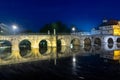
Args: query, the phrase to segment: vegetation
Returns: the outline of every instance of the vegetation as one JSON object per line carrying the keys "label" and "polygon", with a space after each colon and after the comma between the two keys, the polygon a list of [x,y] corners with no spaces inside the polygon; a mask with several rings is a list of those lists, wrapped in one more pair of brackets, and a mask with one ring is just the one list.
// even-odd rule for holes
{"label": "vegetation", "polygon": [[58,21],[58,22],[47,24],[46,24],[40,29],[40,33],[47,33],[49,29],[50,33],[54,34],[52,33],[54,33],[54,29],[55,29],[57,33],[70,33],[70,29],[64,24],[62,22]]}

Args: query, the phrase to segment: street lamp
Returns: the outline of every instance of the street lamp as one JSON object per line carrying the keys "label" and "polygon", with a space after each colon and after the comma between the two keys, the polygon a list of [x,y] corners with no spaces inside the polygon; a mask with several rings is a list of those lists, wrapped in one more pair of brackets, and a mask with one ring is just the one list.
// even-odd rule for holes
{"label": "street lamp", "polygon": [[15,31],[18,27],[16,25],[12,25],[12,27],[14,31],[14,35],[15,35]]}
{"label": "street lamp", "polygon": [[75,27],[72,27],[72,31],[75,31],[76,30]]}
{"label": "street lamp", "polygon": [[76,28],[74,27],[72,27],[72,31],[74,35],[75,34]]}

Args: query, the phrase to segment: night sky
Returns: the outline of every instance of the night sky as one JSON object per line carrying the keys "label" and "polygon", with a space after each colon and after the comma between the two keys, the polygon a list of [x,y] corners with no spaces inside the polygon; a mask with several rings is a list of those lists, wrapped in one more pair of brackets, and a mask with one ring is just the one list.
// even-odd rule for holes
{"label": "night sky", "polygon": [[17,24],[20,28],[21,29],[30,29],[36,31],[38,31],[44,24],[53,22],[57,21],[61,21],[69,26],[74,25],[80,30],[90,31],[91,28],[94,27],[98,26],[102,21],[102,19],[106,18],[109,19],[116,19],[120,20],[120,0],[0,0],[0,22],[2,22],[8,25],[9,25],[10,28],[12,24]]}

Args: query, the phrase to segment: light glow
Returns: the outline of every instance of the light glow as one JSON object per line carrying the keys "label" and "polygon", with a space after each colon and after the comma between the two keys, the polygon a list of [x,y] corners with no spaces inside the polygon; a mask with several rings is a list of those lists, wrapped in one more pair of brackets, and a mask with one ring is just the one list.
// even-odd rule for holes
{"label": "light glow", "polygon": [[76,58],[74,56],[73,58],[73,62],[76,62]]}
{"label": "light glow", "polygon": [[119,60],[120,58],[120,50],[114,50],[113,60]]}
{"label": "light glow", "polygon": [[16,30],[18,28],[16,27],[18,26],[14,25],[12,26],[13,30]]}
{"label": "light glow", "polygon": [[75,31],[75,27],[74,28],[73,26],[72,31]]}
{"label": "light glow", "polygon": [[114,25],[113,28],[113,32],[114,30],[113,35],[115,35],[120,36],[120,29],[119,25]]}

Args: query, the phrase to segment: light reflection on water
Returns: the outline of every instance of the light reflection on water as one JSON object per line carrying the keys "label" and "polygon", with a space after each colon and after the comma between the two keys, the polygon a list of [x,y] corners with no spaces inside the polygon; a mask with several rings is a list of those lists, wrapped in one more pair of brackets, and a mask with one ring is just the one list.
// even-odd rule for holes
{"label": "light reflection on water", "polygon": [[[11,69],[10,65],[8,68],[0,68],[2,69],[0,72],[0,73],[5,72],[5,74],[11,74],[9,73],[19,76],[17,75],[22,75],[23,72],[28,75],[30,74],[31,75],[36,76],[37,74],[41,74],[40,75],[36,77],[40,78],[39,77],[44,79],[49,78],[56,79],[55,77],[55,76],[58,77],[57,79],[64,79],[63,75],[64,77],[65,75],[67,80],[92,79],[101,79],[99,80],[106,79],[114,79],[118,78],[120,79],[118,75],[120,75],[120,66],[119,62],[120,58],[120,47],[119,49],[118,45],[110,45],[96,46],[98,45],[92,46],[87,45],[83,47],[78,46],[74,46],[71,48],[63,46],[57,49],[55,48],[47,48],[47,50],[41,49],[43,53],[43,57],[46,56],[50,56],[48,60],[48,57],[45,61],[37,62],[33,62],[33,65],[30,61],[30,63],[17,64],[19,65],[13,66]],[[47,77],[43,77],[43,75],[46,75],[47,73],[48,78]],[[20,74],[18,71],[21,71]],[[31,74],[34,73],[35,75]],[[50,59],[51,58],[53,59]],[[16,69],[17,67],[17,70]],[[9,70],[10,69],[12,70]]]}
{"label": "light reflection on water", "polygon": [[[46,47],[48,48],[41,48],[39,51],[39,55],[40,53],[42,57],[37,57],[40,58],[45,58],[47,59],[48,57],[53,59],[54,57],[54,59],[58,58],[65,57],[73,56],[75,58],[72,60],[76,61],[75,56],[78,55],[83,56],[98,55],[99,53],[99,57],[104,58],[110,59],[113,60],[119,60],[120,56],[120,50],[119,45],[104,45],[100,46],[96,45],[93,46],[89,45],[85,45],[84,47],[76,46],[72,46],[72,48],[64,46],[63,46],[56,48]],[[9,48],[0,48],[0,58],[3,59],[6,57],[9,57],[11,54]],[[26,56],[27,56],[27,57],[24,57],[24,58],[28,59],[26,58],[28,57],[30,60],[30,58],[34,59],[34,57],[31,57],[33,56],[29,54],[30,52],[31,54],[30,50],[26,51],[20,51],[23,52],[19,54],[23,55],[27,54]],[[29,52],[27,53],[25,52]],[[28,56],[27,55],[30,55]]]}

